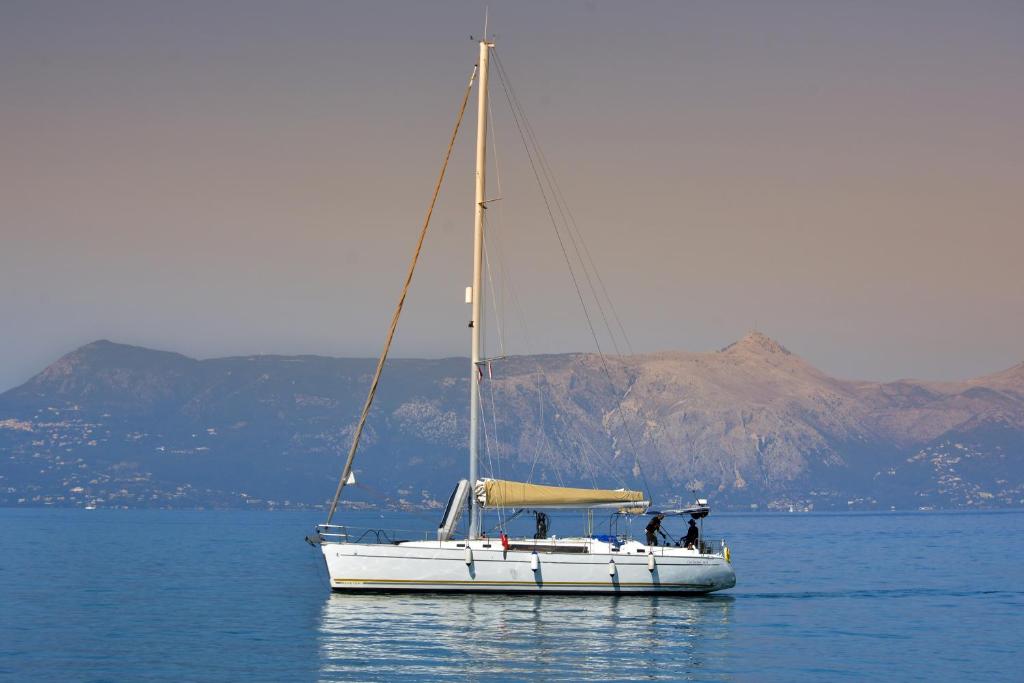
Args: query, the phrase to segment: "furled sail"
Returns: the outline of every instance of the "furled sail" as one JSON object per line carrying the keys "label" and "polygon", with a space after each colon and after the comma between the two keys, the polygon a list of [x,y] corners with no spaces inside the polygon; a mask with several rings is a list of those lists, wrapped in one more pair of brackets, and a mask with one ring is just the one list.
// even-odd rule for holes
{"label": "furled sail", "polygon": [[492,479],[483,479],[476,482],[475,493],[481,505],[487,508],[528,508],[541,507],[545,508],[562,507],[584,508],[593,507],[612,507],[645,508],[649,505],[642,492],[623,489],[611,490],[599,489],[570,488]]}

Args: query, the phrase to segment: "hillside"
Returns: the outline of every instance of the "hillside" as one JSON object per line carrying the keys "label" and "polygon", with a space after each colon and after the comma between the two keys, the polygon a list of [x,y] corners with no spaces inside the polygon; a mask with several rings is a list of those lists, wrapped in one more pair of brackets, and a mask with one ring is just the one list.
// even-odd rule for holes
{"label": "hillside", "polygon": [[[1024,501],[1024,365],[958,384],[905,380],[886,384],[832,379],[764,334],[752,333],[721,351],[706,353],[669,352],[603,360],[588,354],[517,357],[495,363],[483,384],[487,446],[482,465],[485,474],[554,483],[647,487],[661,504],[690,497],[692,488],[726,508],[846,509],[1020,506]],[[0,505],[215,506],[318,506],[329,498],[374,366],[372,359],[259,356],[196,360],[177,354],[99,341],[67,354],[23,385],[0,395]],[[445,498],[467,463],[466,359],[398,360],[389,363],[364,439],[350,503],[432,508]]]}

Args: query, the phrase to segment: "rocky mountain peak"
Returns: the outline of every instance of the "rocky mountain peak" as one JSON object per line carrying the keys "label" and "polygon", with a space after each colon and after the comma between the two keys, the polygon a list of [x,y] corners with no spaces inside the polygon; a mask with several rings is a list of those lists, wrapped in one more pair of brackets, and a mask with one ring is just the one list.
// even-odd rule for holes
{"label": "rocky mountain peak", "polygon": [[115,368],[146,368],[168,362],[192,361],[179,354],[159,351],[118,343],[105,339],[101,339],[86,344],[68,353],[44,369],[33,381],[38,382],[43,381],[62,380],[77,373],[88,372],[105,371]]}
{"label": "rocky mountain peak", "polygon": [[1007,369],[997,373],[969,381],[970,384],[979,385],[984,385],[1006,389],[1011,389],[1019,391],[1024,391],[1024,361]]}
{"label": "rocky mountain peak", "polygon": [[[570,354],[512,358],[486,380],[494,398],[488,418],[504,477],[532,477],[540,483],[590,484],[593,467],[608,472],[607,485],[630,480],[634,458],[659,477],[656,494],[663,500],[689,490],[693,482],[724,505],[816,506],[820,509],[868,509],[893,506],[1020,506],[1024,500],[1024,365],[965,382],[855,382],[828,377],[763,333],[752,332],[722,351],[706,353],[669,352],[634,357],[616,368],[611,382],[598,356]],[[177,354],[99,340],[72,352],[24,385],[0,394],[1,506],[19,504],[79,504],[91,500],[138,506],[252,504],[251,496],[319,505],[334,487],[329,479],[365,398],[365,382],[372,360],[269,356],[196,360]],[[378,395],[356,476],[369,482],[389,482],[385,495],[404,504],[439,504],[463,472],[466,444],[464,359],[399,360]]]}
{"label": "rocky mountain peak", "polygon": [[749,332],[740,340],[722,349],[719,353],[748,354],[753,354],[760,355],[771,354],[792,355],[790,351],[770,337],[758,331],[754,330]]}

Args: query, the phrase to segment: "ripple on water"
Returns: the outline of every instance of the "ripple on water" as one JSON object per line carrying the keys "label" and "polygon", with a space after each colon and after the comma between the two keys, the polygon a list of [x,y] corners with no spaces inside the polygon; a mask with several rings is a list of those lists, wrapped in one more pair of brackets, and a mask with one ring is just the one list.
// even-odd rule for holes
{"label": "ripple on water", "polygon": [[[880,515],[723,515],[707,522],[731,544],[739,582],[736,589],[705,598],[442,595],[332,595],[327,588],[322,562],[302,538],[311,521],[308,513],[142,511],[0,510],[0,677],[18,681],[263,681],[448,679],[784,681],[788,683],[829,680],[1020,681],[1024,604],[1020,567],[1024,565],[1024,513]],[[951,528],[969,531],[973,548],[994,549],[965,557],[948,542]],[[387,524],[408,529],[415,519],[398,515]]]}

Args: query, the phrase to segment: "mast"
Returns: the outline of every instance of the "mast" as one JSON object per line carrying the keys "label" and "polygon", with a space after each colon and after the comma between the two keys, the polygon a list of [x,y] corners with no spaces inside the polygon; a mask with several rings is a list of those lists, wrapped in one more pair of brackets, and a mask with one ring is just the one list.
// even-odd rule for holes
{"label": "mast", "polygon": [[[479,414],[479,396],[481,351],[483,286],[482,281],[483,257],[483,228],[485,205],[485,176],[486,162],[488,71],[489,49],[494,43],[488,43],[485,36],[479,45],[478,121],[476,155],[473,270],[473,280],[470,299],[472,305],[471,334],[469,477],[470,486],[474,488],[478,478]],[[470,494],[470,506],[469,539],[480,538],[481,518],[480,504],[474,492]]]}
{"label": "mast", "polygon": [[394,312],[384,346],[378,361],[374,376],[354,433],[349,452],[330,507],[325,524],[330,525],[337,508],[343,488],[349,483],[354,483],[352,468],[362,432],[369,414],[389,351],[424,242],[457,136],[469,99],[473,83],[477,73],[477,67],[474,66],[461,103],[456,121],[420,234],[409,268],[403,288]]}

